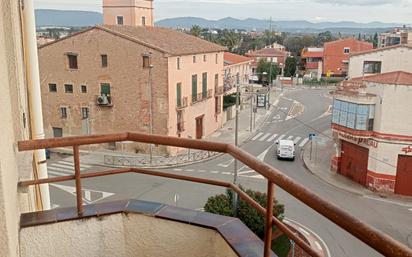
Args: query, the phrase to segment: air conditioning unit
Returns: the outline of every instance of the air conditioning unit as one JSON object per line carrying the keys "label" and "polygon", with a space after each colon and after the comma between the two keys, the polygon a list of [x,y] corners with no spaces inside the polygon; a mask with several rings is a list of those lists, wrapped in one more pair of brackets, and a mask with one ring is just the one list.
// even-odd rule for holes
{"label": "air conditioning unit", "polygon": [[108,97],[105,95],[101,95],[103,96],[98,96],[97,100],[97,104],[100,105],[108,105],[109,103]]}

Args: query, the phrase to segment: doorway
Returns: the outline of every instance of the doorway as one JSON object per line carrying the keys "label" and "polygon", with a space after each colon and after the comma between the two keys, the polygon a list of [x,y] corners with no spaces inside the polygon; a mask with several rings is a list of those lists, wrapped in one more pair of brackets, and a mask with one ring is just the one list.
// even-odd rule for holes
{"label": "doorway", "polygon": [[202,139],[203,137],[203,121],[204,115],[197,117],[196,120],[196,139]]}

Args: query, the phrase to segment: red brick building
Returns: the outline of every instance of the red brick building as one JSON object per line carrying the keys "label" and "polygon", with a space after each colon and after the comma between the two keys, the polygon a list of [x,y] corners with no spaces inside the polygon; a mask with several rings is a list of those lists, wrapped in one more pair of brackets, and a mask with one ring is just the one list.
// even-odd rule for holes
{"label": "red brick building", "polygon": [[354,53],[373,49],[373,44],[368,42],[362,41],[357,40],[353,38],[347,38],[345,39],[341,39],[336,41],[328,42],[324,44],[323,69],[323,74],[325,75],[329,73],[332,76],[346,76],[348,71],[349,58],[351,53]]}

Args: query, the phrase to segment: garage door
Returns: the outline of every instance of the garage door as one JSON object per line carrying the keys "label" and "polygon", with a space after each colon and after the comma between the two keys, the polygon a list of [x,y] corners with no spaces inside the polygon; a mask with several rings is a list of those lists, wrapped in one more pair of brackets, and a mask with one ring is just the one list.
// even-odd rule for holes
{"label": "garage door", "polygon": [[359,146],[342,140],[342,145],[341,164],[338,173],[339,173],[349,178],[362,185],[366,186],[367,173],[368,163],[369,149]]}
{"label": "garage door", "polygon": [[412,196],[412,156],[399,155],[398,160],[397,171],[395,189],[395,193],[398,194]]}

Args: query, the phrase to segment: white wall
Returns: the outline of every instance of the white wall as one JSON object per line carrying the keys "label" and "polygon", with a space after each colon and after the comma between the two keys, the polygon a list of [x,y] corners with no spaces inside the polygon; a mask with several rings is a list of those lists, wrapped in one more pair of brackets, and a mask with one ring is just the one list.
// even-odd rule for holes
{"label": "white wall", "polygon": [[382,61],[381,73],[396,71],[401,71],[412,72],[412,47],[407,47],[401,46],[394,48],[390,48],[386,50],[382,50],[364,54],[360,55],[355,55],[350,57],[349,66],[349,70],[348,74],[350,78],[361,77],[363,76],[363,65],[364,61]]}
{"label": "white wall", "polygon": [[231,248],[224,240],[217,231],[187,224],[136,214],[118,214],[97,218],[63,222],[47,225],[24,228],[21,232],[21,257],[53,257],[57,256],[96,257],[145,257],[154,256],[158,257],[181,256],[195,256],[199,257],[218,256],[232,257],[237,256]]}

